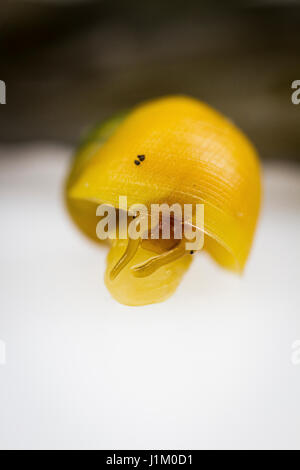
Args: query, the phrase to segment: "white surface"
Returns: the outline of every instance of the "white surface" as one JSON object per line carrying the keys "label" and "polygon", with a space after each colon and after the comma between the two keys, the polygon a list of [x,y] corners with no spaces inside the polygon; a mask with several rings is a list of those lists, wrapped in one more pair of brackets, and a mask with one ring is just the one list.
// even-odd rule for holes
{"label": "white surface", "polygon": [[198,257],[175,295],[166,303],[140,308],[125,307],[112,300],[103,283],[106,250],[91,243],[79,234],[68,219],[62,206],[61,188],[69,157],[68,149],[51,146],[34,146],[25,148],[0,149],[0,205],[1,221],[0,244],[0,283],[1,287],[0,338],[6,345],[6,365],[0,365],[0,448],[96,448],[105,449],[148,448],[152,449],[249,448],[300,448],[300,366],[292,365],[292,343],[300,338],[300,298],[299,294],[300,254],[300,168],[270,167],[265,170],[265,203],[254,247],[244,277],[238,278],[220,269],[205,254]]}

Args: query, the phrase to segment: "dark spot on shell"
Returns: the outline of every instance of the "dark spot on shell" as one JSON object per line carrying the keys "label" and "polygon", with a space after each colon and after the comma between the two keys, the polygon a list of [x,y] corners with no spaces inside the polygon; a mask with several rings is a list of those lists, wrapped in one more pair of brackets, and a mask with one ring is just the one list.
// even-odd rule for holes
{"label": "dark spot on shell", "polygon": [[145,160],[145,155],[138,155],[137,157],[140,161],[141,162]]}
{"label": "dark spot on shell", "polygon": [[140,165],[141,162],[138,160],[134,160],[134,162],[136,165]]}

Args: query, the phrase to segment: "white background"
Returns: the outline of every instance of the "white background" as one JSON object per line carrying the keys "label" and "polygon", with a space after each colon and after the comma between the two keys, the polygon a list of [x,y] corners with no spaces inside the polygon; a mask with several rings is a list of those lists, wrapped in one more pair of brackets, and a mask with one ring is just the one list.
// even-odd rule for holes
{"label": "white background", "polygon": [[212,448],[300,448],[300,365],[292,365],[292,345],[300,336],[300,167],[276,166],[265,167],[265,201],[255,242],[244,277],[240,278],[220,269],[206,254],[199,255],[174,296],[165,303],[140,308],[124,307],[112,300],[102,281],[105,265],[106,248],[95,245],[79,234],[66,215],[62,201],[62,185],[70,157],[69,150],[61,147],[37,145],[28,148],[0,148],[0,339],[6,343],[6,365],[0,365],[0,448],[7,448],[191,449]]}

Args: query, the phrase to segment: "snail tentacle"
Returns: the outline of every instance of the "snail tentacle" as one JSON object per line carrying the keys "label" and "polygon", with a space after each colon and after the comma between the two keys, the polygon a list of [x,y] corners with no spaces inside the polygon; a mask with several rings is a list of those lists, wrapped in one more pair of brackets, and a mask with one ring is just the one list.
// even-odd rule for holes
{"label": "snail tentacle", "polygon": [[182,239],[178,245],[172,249],[165,252],[159,255],[153,257],[141,264],[132,267],[131,269],[136,277],[144,277],[148,276],[154,272],[161,267],[178,259],[182,257],[186,252],[185,246],[186,240]]}
{"label": "snail tentacle", "polygon": [[110,280],[114,280],[123,269],[131,260],[135,255],[141,243],[141,238],[139,238],[135,240],[129,237],[127,247],[123,255],[115,265],[111,271],[110,274]]}

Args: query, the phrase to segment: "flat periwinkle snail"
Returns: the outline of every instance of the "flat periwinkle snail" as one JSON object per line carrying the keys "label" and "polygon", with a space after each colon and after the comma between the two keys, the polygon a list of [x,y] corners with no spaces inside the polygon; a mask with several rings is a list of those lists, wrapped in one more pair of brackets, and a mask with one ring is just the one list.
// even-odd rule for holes
{"label": "flat periwinkle snail", "polygon": [[[119,213],[125,210],[120,205],[120,196],[127,201],[127,207],[144,207],[135,214],[128,212],[126,234],[121,236],[118,217],[113,231],[115,235],[108,238],[110,246],[105,277],[106,286],[117,301],[127,305],[143,305],[163,301],[173,293],[199,250],[190,248],[183,235],[181,239],[174,235],[175,222],[183,225],[187,222],[175,216],[170,217],[169,238],[161,236],[163,225],[160,215],[156,220],[159,227],[154,238],[144,236],[150,232],[143,224],[149,221],[152,205],[170,207],[175,204],[180,208],[186,205],[204,205],[204,225],[200,227],[193,212],[189,221],[195,232],[200,231],[204,232],[204,244],[201,248],[209,253],[220,266],[241,273],[245,266],[253,240],[261,202],[261,174],[259,160],[255,149],[242,132],[229,120],[207,105],[193,98],[182,96],[168,96],[144,103],[99,125],[80,146],[74,158],[66,184],[65,193],[67,206],[72,219],[84,233],[98,242],[102,243],[96,231],[99,220],[98,206],[103,204]],[[129,224],[133,224],[137,234],[134,238],[129,236]]]}

